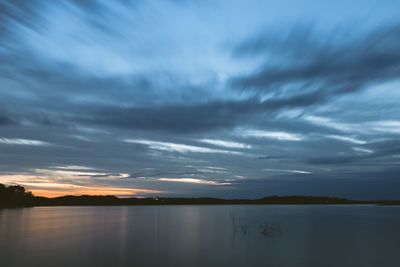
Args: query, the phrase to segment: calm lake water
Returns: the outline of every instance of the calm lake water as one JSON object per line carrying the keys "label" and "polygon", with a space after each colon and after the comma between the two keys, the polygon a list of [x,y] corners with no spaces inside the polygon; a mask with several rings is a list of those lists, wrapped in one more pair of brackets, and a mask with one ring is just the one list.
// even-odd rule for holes
{"label": "calm lake water", "polygon": [[[0,210],[0,267],[17,266],[140,266],[317,266],[375,266],[396,267],[400,266],[400,207],[362,206],[273,205],[269,206],[248,205],[240,206],[162,206],[80,207],[44,207]],[[273,231],[259,232],[267,225],[272,227]],[[230,214],[234,217],[236,224],[236,232]]]}

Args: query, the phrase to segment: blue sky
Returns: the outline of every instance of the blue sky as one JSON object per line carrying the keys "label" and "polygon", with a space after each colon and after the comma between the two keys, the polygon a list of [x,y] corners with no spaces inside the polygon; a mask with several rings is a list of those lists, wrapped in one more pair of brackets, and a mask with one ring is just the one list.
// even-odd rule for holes
{"label": "blue sky", "polygon": [[400,93],[399,89],[400,59],[400,3],[396,1],[336,1],[327,3],[320,1],[172,1],[0,1],[0,183],[23,185],[38,195],[90,194],[239,197],[254,198],[274,194],[312,194],[359,198],[400,198]]}

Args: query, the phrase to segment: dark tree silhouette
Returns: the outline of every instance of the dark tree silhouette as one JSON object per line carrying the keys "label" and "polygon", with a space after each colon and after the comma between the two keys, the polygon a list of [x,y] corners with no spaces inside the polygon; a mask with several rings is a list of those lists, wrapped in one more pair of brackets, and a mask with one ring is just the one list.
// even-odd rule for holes
{"label": "dark tree silhouette", "polygon": [[33,194],[31,192],[27,192],[24,187],[17,185],[8,186],[8,187],[2,184],[0,184],[0,207],[12,207],[25,206],[29,206],[32,201],[34,198]]}

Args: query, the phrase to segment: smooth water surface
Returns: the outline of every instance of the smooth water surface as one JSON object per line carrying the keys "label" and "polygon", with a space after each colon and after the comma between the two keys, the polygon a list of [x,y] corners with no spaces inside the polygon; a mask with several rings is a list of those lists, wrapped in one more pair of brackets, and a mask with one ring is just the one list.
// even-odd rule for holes
{"label": "smooth water surface", "polygon": [[[0,210],[0,267],[17,266],[150,266],[326,266],[387,266],[400,266],[400,207],[345,205],[324,206],[312,205],[251,205],[230,206],[131,206],[109,207],[44,207]],[[280,226],[280,231],[261,233],[262,225]],[[230,215],[236,220],[236,231]]]}

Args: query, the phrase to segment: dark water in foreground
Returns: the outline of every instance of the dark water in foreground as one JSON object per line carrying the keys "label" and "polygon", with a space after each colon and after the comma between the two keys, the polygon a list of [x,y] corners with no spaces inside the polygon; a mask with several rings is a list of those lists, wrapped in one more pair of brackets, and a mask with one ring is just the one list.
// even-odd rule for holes
{"label": "dark water in foreground", "polygon": [[[359,266],[400,266],[400,207],[362,206],[301,206],[280,205],[276,206],[185,206],[83,207],[46,207],[0,210],[0,267],[14,266],[182,266]],[[275,231],[264,235],[260,233],[260,223],[279,225],[282,232]],[[239,228],[235,232],[229,213],[233,214]],[[239,224],[248,224],[243,230]]]}

